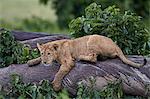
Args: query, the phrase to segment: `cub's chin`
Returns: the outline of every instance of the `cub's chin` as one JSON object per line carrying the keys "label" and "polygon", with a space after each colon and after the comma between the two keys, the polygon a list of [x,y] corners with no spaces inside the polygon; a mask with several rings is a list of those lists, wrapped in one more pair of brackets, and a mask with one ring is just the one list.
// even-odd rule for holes
{"label": "cub's chin", "polygon": [[50,66],[50,64],[44,64],[44,66]]}

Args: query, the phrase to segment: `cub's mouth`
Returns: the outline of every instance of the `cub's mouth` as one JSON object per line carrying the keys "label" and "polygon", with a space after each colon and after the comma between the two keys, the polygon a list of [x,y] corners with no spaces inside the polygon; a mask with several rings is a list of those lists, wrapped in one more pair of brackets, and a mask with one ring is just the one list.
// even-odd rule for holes
{"label": "cub's mouth", "polygon": [[46,62],[42,62],[43,65],[46,66],[50,66],[50,64]]}
{"label": "cub's mouth", "polygon": [[48,63],[43,63],[44,66],[52,66],[52,64],[54,64],[59,63],[55,60],[53,60],[50,64]]}

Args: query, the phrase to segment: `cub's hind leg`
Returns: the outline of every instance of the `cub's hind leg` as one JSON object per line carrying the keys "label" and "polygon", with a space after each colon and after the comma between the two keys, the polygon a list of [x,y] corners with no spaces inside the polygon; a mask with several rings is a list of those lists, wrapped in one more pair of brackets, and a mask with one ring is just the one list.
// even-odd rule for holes
{"label": "cub's hind leg", "polygon": [[91,54],[84,55],[80,55],[77,57],[81,60],[89,61],[94,62],[98,61],[97,60],[97,55],[95,53],[91,53]]}
{"label": "cub's hind leg", "polygon": [[[90,37],[87,42],[86,44],[88,44],[86,46],[87,48],[84,55],[80,55],[79,58],[79,59],[88,61],[95,62],[97,61],[97,57],[96,48],[97,50],[96,46],[91,37]],[[93,46],[93,44],[94,44],[94,45]]]}

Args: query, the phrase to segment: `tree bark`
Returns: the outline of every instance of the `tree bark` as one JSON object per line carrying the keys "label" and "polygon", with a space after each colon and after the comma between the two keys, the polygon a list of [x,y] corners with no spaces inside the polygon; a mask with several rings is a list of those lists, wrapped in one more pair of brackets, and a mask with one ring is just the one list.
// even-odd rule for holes
{"label": "tree bark", "polygon": [[[81,82],[88,86],[90,85],[88,80],[92,75],[96,80],[96,84],[95,88],[97,89],[101,89],[105,86],[111,81],[115,81],[115,80],[120,78],[122,81],[123,91],[127,94],[145,96],[150,96],[150,58],[147,58],[147,63],[145,66],[138,69],[129,66],[123,63],[122,63],[120,59],[116,58],[117,59],[108,59],[104,61],[98,61],[95,63],[86,62],[80,61],[76,62],[75,66],[66,76],[63,80],[62,82],[62,86],[66,88],[71,94],[75,95],[77,90],[78,83]],[[47,67],[42,64],[37,65],[32,67],[30,67],[26,64],[13,64],[8,67],[0,69],[0,85],[4,87],[5,88],[10,85],[10,75],[14,73],[20,74],[22,78],[25,83],[32,82],[38,82],[41,80],[46,79],[50,81],[50,83],[53,79],[60,66],[58,63],[55,63]],[[38,33],[22,32],[16,31],[12,31],[13,36],[14,35],[15,39],[25,44],[29,44],[32,48],[36,48],[36,43],[45,43],[49,41],[51,41],[63,39],[69,39],[70,37],[66,35],[58,35],[60,34],[54,35],[44,34]],[[129,59],[136,62],[142,63],[143,61],[143,57],[139,56],[129,56]]]}
{"label": "tree bark", "polygon": [[68,36],[63,34],[51,34],[40,32],[30,32],[16,31],[11,31],[13,36],[14,36],[16,40],[21,41],[23,41],[37,38],[49,36],[57,36],[64,37],[68,38]]}
{"label": "tree bark", "polygon": [[[77,87],[79,82],[83,82],[85,85],[89,86],[89,81],[88,79],[93,76],[96,81],[95,85],[96,84],[95,88],[97,89],[101,89],[111,81],[116,81],[119,77],[122,81],[123,91],[127,94],[145,96],[150,96],[150,89],[148,89],[148,85],[150,84],[150,58],[147,58],[148,62],[145,66],[138,69],[131,67],[123,63],[117,58],[115,59],[108,59],[104,61],[98,61],[95,63],[86,62],[80,61],[76,62],[75,66],[67,75],[63,80],[62,82],[62,86],[66,88],[71,94],[75,95],[77,90]],[[55,63],[49,66],[44,66],[43,64],[35,65],[37,66],[30,67],[26,64],[15,64],[8,66],[10,67],[2,68],[0,70],[0,84],[4,87],[9,86],[10,80],[10,75],[15,73],[21,75],[22,78],[25,83],[34,82],[38,82],[41,80],[45,79],[50,81],[50,83],[53,79],[60,66],[58,63]],[[143,60],[143,57],[137,56],[130,56],[129,59],[133,61],[140,62],[140,64]]]}
{"label": "tree bark", "polygon": [[52,41],[64,39],[69,39],[69,37],[61,35],[56,35],[58,36],[49,36],[36,38],[28,40],[22,41],[20,42],[24,44],[30,45],[31,48],[36,48],[37,47],[37,43],[41,44],[46,43]]}

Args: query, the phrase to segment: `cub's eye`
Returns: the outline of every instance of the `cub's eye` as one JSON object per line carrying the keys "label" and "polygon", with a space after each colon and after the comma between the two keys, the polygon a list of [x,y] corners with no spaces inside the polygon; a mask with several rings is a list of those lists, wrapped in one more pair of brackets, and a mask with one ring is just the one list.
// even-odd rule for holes
{"label": "cub's eye", "polygon": [[50,53],[47,54],[50,55]]}
{"label": "cub's eye", "polygon": [[43,55],[43,53],[40,54]]}

